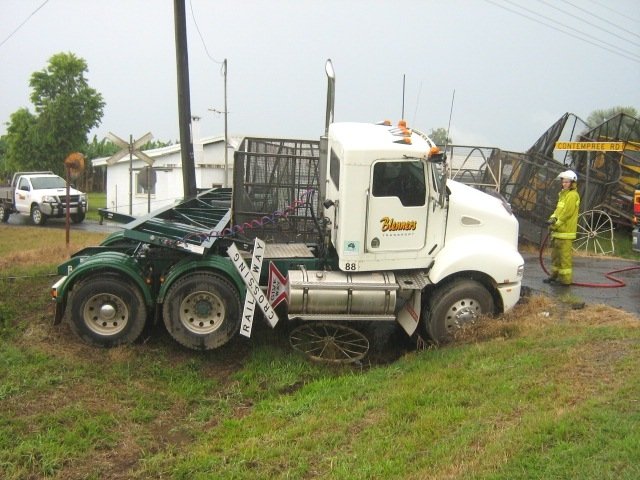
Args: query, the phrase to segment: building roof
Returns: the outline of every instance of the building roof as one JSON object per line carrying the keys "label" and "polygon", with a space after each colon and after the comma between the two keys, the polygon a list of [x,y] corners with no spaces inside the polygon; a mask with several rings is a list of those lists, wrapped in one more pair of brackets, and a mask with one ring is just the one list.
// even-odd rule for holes
{"label": "building roof", "polygon": [[[182,150],[179,142],[168,146],[142,151],[148,156],[154,159],[157,159],[178,153]],[[224,135],[218,135],[202,138],[199,143],[200,143],[204,146],[224,142]],[[229,146],[234,149],[237,149],[244,137],[242,136],[229,136],[228,139]],[[107,165],[107,160],[111,157],[100,157],[91,160],[91,162],[94,167],[105,166]],[[129,157],[127,155],[115,163],[122,163],[129,162]],[[139,160],[134,154],[133,156],[133,160]]]}

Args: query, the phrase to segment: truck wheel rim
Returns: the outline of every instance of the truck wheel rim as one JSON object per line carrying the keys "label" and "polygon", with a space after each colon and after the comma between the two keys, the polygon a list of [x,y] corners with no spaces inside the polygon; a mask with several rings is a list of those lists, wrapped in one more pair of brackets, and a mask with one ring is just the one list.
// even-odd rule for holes
{"label": "truck wheel rim", "polygon": [[451,305],[446,314],[445,319],[445,326],[448,331],[459,328],[465,324],[472,323],[483,313],[481,305],[475,298],[464,298]]}
{"label": "truck wheel rim", "polygon": [[208,334],[218,329],[224,321],[225,317],[225,306],[220,297],[210,292],[201,291],[192,293],[185,297],[180,306],[180,321],[187,330],[195,334],[204,335]]}
{"label": "truck wheel rim", "polygon": [[110,294],[101,293],[93,296],[86,302],[83,311],[83,316],[86,326],[93,332],[97,334],[106,336],[119,334],[126,326],[129,319],[129,312],[127,307],[120,297]]}
{"label": "truck wheel rim", "polygon": [[32,217],[34,221],[34,223],[39,223],[41,220],[41,212],[37,209],[35,209],[32,214]]}

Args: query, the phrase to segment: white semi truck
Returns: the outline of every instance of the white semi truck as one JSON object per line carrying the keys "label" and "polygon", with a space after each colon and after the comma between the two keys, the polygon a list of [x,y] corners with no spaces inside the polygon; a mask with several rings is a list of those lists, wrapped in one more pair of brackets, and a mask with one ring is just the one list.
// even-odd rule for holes
{"label": "white semi truck", "polygon": [[[443,154],[427,136],[403,124],[333,123],[333,102],[328,102],[326,135],[319,141],[247,138],[234,156],[234,189],[214,189],[130,223],[99,246],[82,250],[58,269],[62,277],[51,290],[57,304],[56,321],[66,313],[73,330],[83,339],[98,346],[111,346],[135,341],[147,321],[163,321],[174,340],[191,349],[214,349],[226,343],[239,332],[246,335],[248,317],[260,306],[271,324],[283,317],[295,325],[290,335],[292,345],[315,358],[348,362],[365,356],[369,341],[356,327],[363,322],[398,322],[406,333],[439,342],[449,341],[458,327],[483,315],[508,311],[519,301],[524,262],[518,251],[518,222],[505,201],[446,178]],[[333,97],[333,73],[329,67],[329,96]]]}

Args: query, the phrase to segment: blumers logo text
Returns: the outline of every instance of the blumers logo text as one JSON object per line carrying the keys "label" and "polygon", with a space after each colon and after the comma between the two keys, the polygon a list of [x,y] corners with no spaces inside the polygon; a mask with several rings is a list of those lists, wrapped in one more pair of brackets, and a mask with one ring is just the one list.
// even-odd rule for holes
{"label": "blumers logo text", "polygon": [[417,220],[398,221],[391,217],[384,216],[380,221],[382,228],[382,232],[401,231],[415,231],[417,228]]}

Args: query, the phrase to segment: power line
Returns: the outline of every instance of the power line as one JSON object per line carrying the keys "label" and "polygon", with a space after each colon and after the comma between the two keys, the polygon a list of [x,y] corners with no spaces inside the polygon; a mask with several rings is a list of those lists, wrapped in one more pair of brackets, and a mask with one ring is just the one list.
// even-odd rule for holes
{"label": "power line", "polygon": [[193,20],[197,31],[202,43],[207,56],[212,61],[217,64],[221,64],[224,62],[221,62],[213,58],[210,54],[208,50],[208,49],[198,25],[193,8],[192,1],[190,0],[190,7],[192,15]]}
{"label": "power line", "polygon": [[6,38],[1,42],[0,43],[0,47],[16,34],[21,27],[25,24],[46,4],[47,4],[49,0],[46,0],[38,7],[12,32],[11,32],[7,38]]}
{"label": "power line", "polygon": [[586,33],[575,28],[553,19],[553,18],[546,16],[518,4],[510,0],[502,0],[514,6],[533,14],[538,16],[544,19],[557,24],[565,28],[575,32],[581,35],[587,36],[591,40],[597,41],[612,48],[624,53],[632,56],[637,57],[637,61],[640,61],[640,57],[636,53],[625,50],[613,44],[607,42],[601,39],[596,38],[592,36],[588,36]]}
{"label": "power line", "polygon": [[640,19],[629,16],[628,13],[623,13],[616,10],[612,8],[610,4],[604,4],[595,0],[589,0],[590,2],[600,6],[609,12],[614,13],[625,19],[632,21],[636,23],[640,23]]}
{"label": "power line", "polygon": [[[576,20],[580,21],[611,35],[616,37],[622,40],[634,44],[632,45],[640,46],[640,43],[637,43],[602,27],[600,25],[596,24],[584,19],[577,16],[571,16]],[[563,13],[568,15],[572,15],[571,13],[556,6],[551,4],[545,0],[537,0],[540,2],[550,7]],[[595,17],[601,21],[606,21],[606,20],[585,10],[575,7],[586,12]],[[640,37],[640,36],[634,33],[630,32],[634,35]],[[569,2],[565,2],[573,6],[575,6]]]}
{"label": "power line", "polygon": [[[540,24],[585,42],[614,54],[635,62],[640,63],[640,57],[639,57],[632,53],[627,52],[615,46],[613,48],[609,48],[600,44],[594,42],[590,38],[576,35],[537,19],[505,6],[497,3],[493,0],[485,0],[485,1],[510,12],[523,17]],[[549,19],[552,21],[559,24],[564,27],[576,31],[581,35],[586,35],[586,34],[554,20]],[[514,5],[520,8],[527,10],[537,15],[539,15],[534,12],[518,5]],[[597,39],[595,39],[602,43],[607,44],[607,43]],[[544,18],[548,18],[541,15]]]}
{"label": "power line", "polygon": [[620,30],[640,38],[640,35],[632,31],[628,30],[624,28],[618,24],[611,22],[604,18],[578,6],[571,2],[567,0],[562,0],[563,2],[568,4],[581,11],[596,18],[600,21],[608,24],[615,27]]}

